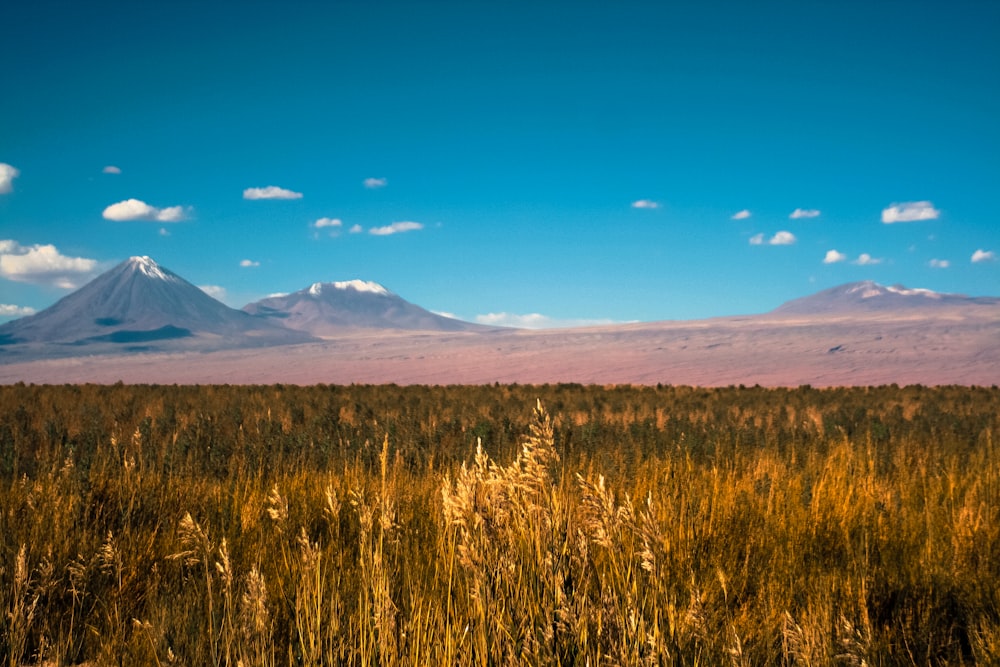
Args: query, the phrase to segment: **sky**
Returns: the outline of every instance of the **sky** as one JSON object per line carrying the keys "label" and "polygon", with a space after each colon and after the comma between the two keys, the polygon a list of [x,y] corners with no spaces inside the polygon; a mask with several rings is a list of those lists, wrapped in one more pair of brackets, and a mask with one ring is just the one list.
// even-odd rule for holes
{"label": "sky", "polygon": [[686,2],[417,2],[53,2],[16,0],[5,6],[0,35],[5,54],[0,99],[0,321],[39,311],[127,257],[146,254],[233,307],[323,281],[372,280],[428,310],[493,324],[545,326],[688,319],[766,312],[793,298],[858,279],[973,295],[1000,295],[1000,3],[990,1]]}

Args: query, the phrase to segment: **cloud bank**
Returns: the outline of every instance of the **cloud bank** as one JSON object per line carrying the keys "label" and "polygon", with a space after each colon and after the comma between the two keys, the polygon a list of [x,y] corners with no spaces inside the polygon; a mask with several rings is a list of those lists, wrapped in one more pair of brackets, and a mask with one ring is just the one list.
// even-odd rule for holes
{"label": "cloud bank", "polygon": [[74,289],[82,285],[91,277],[98,267],[97,260],[78,257],[63,256],[53,244],[39,244],[24,246],[13,240],[0,240],[0,277],[19,282],[51,286],[66,289]]}
{"label": "cloud bank", "polygon": [[370,229],[368,233],[378,236],[384,236],[399,233],[424,229],[424,225],[418,222],[407,221],[395,222],[389,225]]}
{"label": "cloud bank", "polygon": [[20,174],[19,170],[11,165],[4,163],[0,163],[0,194],[7,194],[13,191],[13,179],[19,176]]}
{"label": "cloud bank", "polygon": [[0,317],[20,317],[32,315],[36,313],[36,309],[29,307],[25,307],[9,304],[0,304]]}
{"label": "cloud bank", "polygon": [[486,325],[531,329],[560,328],[612,325],[622,323],[608,319],[556,319],[538,313],[520,314],[501,312],[476,315],[475,322]]}
{"label": "cloud bank", "polygon": [[882,211],[882,222],[886,224],[890,224],[902,222],[909,222],[938,219],[940,211],[934,208],[932,202],[928,201],[917,201],[913,202],[894,203]]}
{"label": "cloud bank", "polygon": [[301,199],[304,194],[276,186],[268,186],[261,188],[246,188],[243,193],[243,198],[249,200],[258,200],[277,199],[282,200]]}
{"label": "cloud bank", "polygon": [[186,219],[185,206],[174,206],[163,208],[153,207],[140,200],[132,198],[111,205],[105,208],[102,215],[105,219],[113,221],[133,221],[137,220],[152,221],[168,223],[179,222]]}

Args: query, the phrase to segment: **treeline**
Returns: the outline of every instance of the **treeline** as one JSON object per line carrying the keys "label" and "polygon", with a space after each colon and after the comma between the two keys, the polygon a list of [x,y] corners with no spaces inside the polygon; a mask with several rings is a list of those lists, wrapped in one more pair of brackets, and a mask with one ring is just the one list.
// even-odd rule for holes
{"label": "treeline", "polygon": [[916,386],[840,389],[536,386],[13,386],[0,387],[0,664],[396,665],[997,664],[1000,660],[1000,459],[993,444],[1000,424],[1000,389]]}

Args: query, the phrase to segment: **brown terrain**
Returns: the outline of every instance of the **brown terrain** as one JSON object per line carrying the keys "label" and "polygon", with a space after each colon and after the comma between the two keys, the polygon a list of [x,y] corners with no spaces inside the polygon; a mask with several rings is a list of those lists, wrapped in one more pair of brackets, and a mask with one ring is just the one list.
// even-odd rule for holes
{"label": "brown terrain", "polygon": [[530,331],[514,330],[487,333],[357,330],[302,344],[202,352],[160,352],[83,356],[0,364],[0,383],[111,383],[115,382],[171,384],[236,383],[344,384],[355,383],[441,384],[523,383],[654,384],[696,385],[833,386],[896,384],[927,384],[993,385],[1000,383],[1000,310],[988,307],[975,315],[963,310],[937,309],[932,314],[870,313],[811,315],[783,314],[678,322],[663,322],[593,328]]}

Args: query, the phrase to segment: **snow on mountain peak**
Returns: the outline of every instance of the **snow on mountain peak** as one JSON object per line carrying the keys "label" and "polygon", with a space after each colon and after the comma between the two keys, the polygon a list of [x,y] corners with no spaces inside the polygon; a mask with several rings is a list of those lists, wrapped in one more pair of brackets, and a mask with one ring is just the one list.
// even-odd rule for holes
{"label": "snow on mountain peak", "polygon": [[379,284],[371,281],[364,281],[357,279],[353,280],[336,282],[332,283],[333,287],[337,289],[344,290],[352,289],[359,292],[365,292],[383,295],[387,295],[390,293],[386,288]]}
{"label": "snow on mountain peak", "polygon": [[853,285],[847,290],[846,294],[856,294],[860,293],[861,298],[865,299],[892,294],[903,296],[921,296],[927,298],[940,299],[942,294],[928,289],[918,288],[908,288],[901,286],[884,286],[876,282],[868,280]]}
{"label": "snow on mountain peak", "polygon": [[324,283],[319,282],[313,283],[307,290],[308,294],[314,297],[320,296],[324,289],[332,288],[340,291],[353,290],[359,292],[380,295],[387,295],[391,294],[388,290],[376,282],[356,280],[343,281]]}
{"label": "snow on mountain peak", "polygon": [[174,280],[173,278],[162,270],[157,263],[148,256],[133,256],[128,260],[129,264],[133,269],[137,270],[147,277],[168,281]]}

